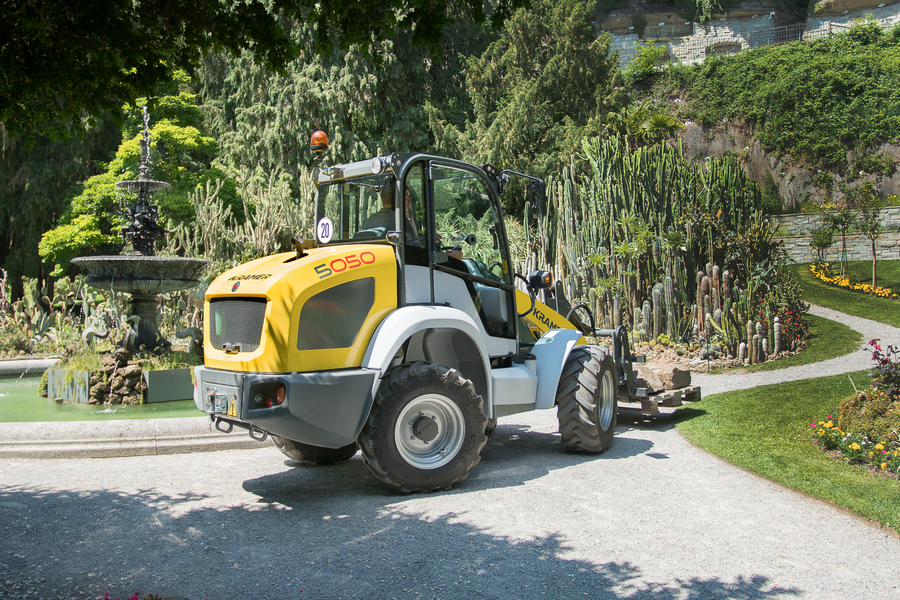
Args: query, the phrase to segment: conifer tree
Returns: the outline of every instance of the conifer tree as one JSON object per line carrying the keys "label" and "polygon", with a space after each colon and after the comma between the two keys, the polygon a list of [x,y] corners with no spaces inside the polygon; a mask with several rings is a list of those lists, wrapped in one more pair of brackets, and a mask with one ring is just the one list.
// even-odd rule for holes
{"label": "conifer tree", "polygon": [[621,101],[615,88],[620,78],[615,56],[610,54],[608,36],[596,37],[589,10],[579,0],[534,0],[531,9],[520,9],[511,16],[500,36],[481,56],[469,58],[466,65],[466,84],[473,110],[464,128],[450,122],[433,106],[429,108],[430,123],[439,150],[478,163],[488,163],[542,175],[550,174],[569,164],[584,138],[598,133],[607,114],[617,108]]}

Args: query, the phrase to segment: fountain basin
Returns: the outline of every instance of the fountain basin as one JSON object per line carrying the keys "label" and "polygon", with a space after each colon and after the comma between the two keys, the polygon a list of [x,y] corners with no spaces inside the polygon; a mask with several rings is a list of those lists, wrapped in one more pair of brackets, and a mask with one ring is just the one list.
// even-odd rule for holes
{"label": "fountain basin", "polygon": [[193,417],[197,415],[197,410],[192,399],[148,404],[132,405],[121,404],[112,406],[71,402],[57,402],[50,398],[40,397],[39,392],[41,377],[29,375],[22,377],[0,377],[0,423],[24,423],[78,421],[139,420]]}
{"label": "fountain basin", "polygon": [[150,295],[179,291],[196,287],[205,268],[211,262],[205,259],[135,255],[129,256],[112,255],[74,258],[71,262],[79,267],[86,276],[90,285],[104,290],[111,289],[121,293]]}
{"label": "fountain basin", "polygon": [[192,289],[199,285],[203,271],[210,261],[204,259],[137,255],[128,256],[111,255],[75,258],[71,262],[82,270],[89,284],[97,288],[131,294],[131,314],[140,318],[134,343],[134,349],[143,348],[152,352],[162,347],[168,347],[166,341],[159,334],[156,294]]}

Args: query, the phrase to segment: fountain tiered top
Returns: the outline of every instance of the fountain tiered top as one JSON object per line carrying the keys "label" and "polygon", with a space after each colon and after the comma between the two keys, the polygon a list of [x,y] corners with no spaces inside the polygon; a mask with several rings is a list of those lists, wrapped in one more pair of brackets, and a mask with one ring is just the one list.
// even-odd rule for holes
{"label": "fountain tiered top", "polygon": [[172,292],[198,287],[203,270],[210,262],[204,259],[155,256],[155,242],[164,229],[158,222],[158,208],[150,203],[152,193],[172,187],[168,183],[150,179],[150,158],[149,117],[145,106],[143,112],[144,128],[141,144],[141,158],[139,179],[117,182],[119,188],[137,192],[137,201],[125,211],[129,222],[122,230],[124,236],[131,239],[134,249],[133,255],[97,256],[78,258],[72,260],[87,276],[88,283],[98,288],[131,294],[132,313],[139,317],[135,348],[142,346],[152,351],[168,343],[159,335],[157,321],[156,294]]}

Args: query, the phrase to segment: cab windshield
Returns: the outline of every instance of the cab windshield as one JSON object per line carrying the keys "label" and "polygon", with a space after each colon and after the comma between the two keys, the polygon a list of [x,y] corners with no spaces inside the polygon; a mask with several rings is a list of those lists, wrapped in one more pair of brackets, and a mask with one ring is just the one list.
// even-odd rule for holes
{"label": "cab windshield", "polygon": [[[332,229],[330,243],[353,241],[384,239],[387,231],[396,230],[394,203],[396,192],[395,179],[391,173],[361,177],[332,183],[323,183],[319,185],[317,197],[316,218],[320,228],[323,223],[323,218],[327,217],[330,221]],[[317,235],[321,237],[322,232],[317,231]]]}

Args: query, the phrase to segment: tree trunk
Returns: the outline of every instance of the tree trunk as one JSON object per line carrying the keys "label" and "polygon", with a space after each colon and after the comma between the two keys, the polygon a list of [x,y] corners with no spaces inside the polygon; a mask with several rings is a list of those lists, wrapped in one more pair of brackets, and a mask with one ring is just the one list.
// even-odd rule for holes
{"label": "tree trunk", "polygon": [[871,247],[873,259],[872,272],[872,287],[874,292],[876,285],[876,272],[877,262],[876,245],[874,237],[871,241]]}

